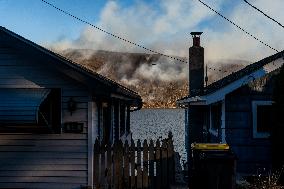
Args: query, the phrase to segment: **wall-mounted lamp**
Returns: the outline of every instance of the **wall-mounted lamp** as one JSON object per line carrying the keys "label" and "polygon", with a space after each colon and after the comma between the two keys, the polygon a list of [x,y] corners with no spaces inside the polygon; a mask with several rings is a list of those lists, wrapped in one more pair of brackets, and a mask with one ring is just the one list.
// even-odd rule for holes
{"label": "wall-mounted lamp", "polygon": [[72,114],[77,108],[77,102],[71,97],[68,101],[68,109],[71,115],[72,115]]}

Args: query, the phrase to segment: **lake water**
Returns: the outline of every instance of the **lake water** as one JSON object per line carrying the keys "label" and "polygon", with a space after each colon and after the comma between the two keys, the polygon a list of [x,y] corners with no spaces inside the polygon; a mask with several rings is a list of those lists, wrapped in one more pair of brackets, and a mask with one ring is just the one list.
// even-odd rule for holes
{"label": "lake water", "polygon": [[131,130],[133,134],[133,139],[136,140],[140,139],[141,140],[147,139],[148,141],[151,139],[155,140],[161,138],[167,138],[169,131],[172,131],[173,135],[174,145],[175,151],[179,152],[182,160],[186,160],[185,141],[185,136],[184,109],[142,109],[131,113]]}

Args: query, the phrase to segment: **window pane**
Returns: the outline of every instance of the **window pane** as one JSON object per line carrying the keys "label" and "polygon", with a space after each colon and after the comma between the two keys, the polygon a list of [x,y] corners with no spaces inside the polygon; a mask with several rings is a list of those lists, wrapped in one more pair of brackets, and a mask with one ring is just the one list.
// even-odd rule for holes
{"label": "window pane", "polygon": [[270,131],[270,127],[269,127],[272,123],[272,106],[268,105],[258,105],[257,108],[257,132],[268,132]]}
{"label": "window pane", "polygon": [[211,106],[211,117],[212,129],[217,130],[220,128],[221,124],[221,114],[222,108],[221,110],[222,106],[221,103],[217,103],[219,104],[215,104]]}
{"label": "window pane", "polygon": [[125,106],[126,105],[122,104],[120,106],[120,136],[123,136],[125,132],[125,115],[126,117],[125,110]]}

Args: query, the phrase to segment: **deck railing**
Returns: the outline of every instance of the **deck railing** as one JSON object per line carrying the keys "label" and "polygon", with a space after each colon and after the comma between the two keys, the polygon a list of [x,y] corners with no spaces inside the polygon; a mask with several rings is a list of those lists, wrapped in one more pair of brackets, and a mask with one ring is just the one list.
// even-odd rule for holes
{"label": "deck railing", "polygon": [[116,142],[112,145],[106,145],[104,146],[100,145],[97,139],[94,146],[94,188],[111,189],[145,189],[165,189],[170,187],[170,185],[174,183],[175,173],[174,156],[174,152],[172,136],[169,134],[169,138],[161,140],[163,141],[157,140],[154,145],[153,139],[148,143],[145,139],[142,145],[139,139],[135,145],[133,139],[128,145],[128,141],[122,142],[121,140]]}

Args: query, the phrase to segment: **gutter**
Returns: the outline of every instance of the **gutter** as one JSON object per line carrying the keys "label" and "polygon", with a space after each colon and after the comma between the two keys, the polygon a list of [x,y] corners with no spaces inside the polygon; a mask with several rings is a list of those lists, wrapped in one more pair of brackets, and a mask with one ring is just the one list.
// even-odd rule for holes
{"label": "gutter", "polygon": [[191,97],[187,99],[178,100],[177,103],[178,106],[182,108],[185,108],[189,106],[187,105],[204,105],[208,104],[206,102],[206,97],[202,96],[193,96],[195,97]]}
{"label": "gutter", "polygon": [[130,113],[131,112],[137,111],[141,109],[143,105],[142,99],[139,99],[138,103],[137,101],[137,106],[132,107],[132,109],[130,109]]}

